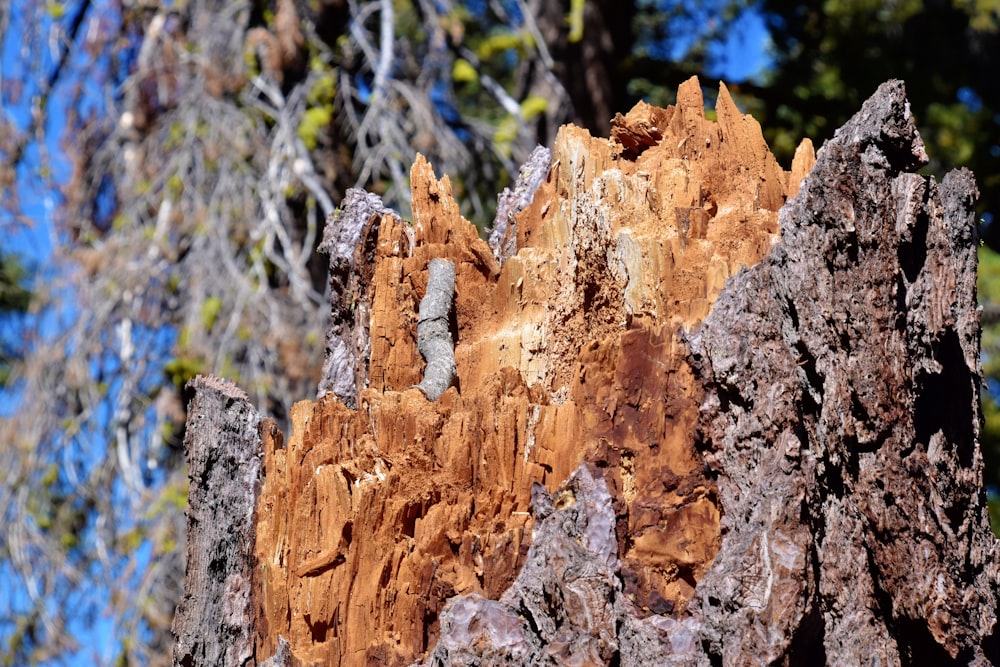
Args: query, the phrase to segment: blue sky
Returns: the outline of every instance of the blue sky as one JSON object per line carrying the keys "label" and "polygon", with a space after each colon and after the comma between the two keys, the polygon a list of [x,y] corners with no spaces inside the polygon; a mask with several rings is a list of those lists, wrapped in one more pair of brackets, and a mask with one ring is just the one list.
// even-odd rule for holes
{"label": "blue sky", "polygon": [[[60,193],[50,187],[42,172],[48,169],[56,184],[65,183],[69,178],[71,166],[60,145],[67,120],[67,91],[64,83],[55,87],[50,95],[44,132],[45,142],[41,148],[35,141],[28,144],[22,161],[18,168],[16,187],[24,219],[17,221],[0,212],[0,249],[18,254],[37,282],[43,282],[52,276],[47,269],[55,241],[55,216],[62,201]],[[1,111],[6,119],[22,131],[30,126],[32,99],[38,95],[37,78],[32,73],[34,67],[47,78],[59,56],[59,50],[47,47],[40,53],[28,52],[29,40],[4,39],[0,60],[0,81],[6,86],[13,82],[24,83],[24,89],[14,97],[6,87],[0,88]],[[70,619],[69,629],[82,648],[69,665],[110,664],[116,649],[113,638],[112,620],[101,614],[85,614],[85,609],[106,604],[107,592],[91,587],[78,590],[73,597],[79,602],[79,614]],[[11,575],[8,561],[0,563],[0,605],[6,605],[5,611],[30,608],[30,602],[19,579]],[[61,311],[44,313],[41,323],[42,335],[52,335],[60,326],[59,321],[74,318],[72,295],[66,295]],[[23,25],[25,8],[32,10],[34,0],[13,0],[9,6],[12,26]],[[0,417],[16,409],[18,398],[17,391],[3,390],[0,394]],[[102,11],[107,4],[107,0],[92,0],[91,14]],[[26,31],[15,28],[10,29],[10,35],[19,35]],[[58,41],[49,41],[48,47],[58,47]],[[61,22],[66,23],[70,17],[65,15]],[[5,327],[2,333],[9,334],[10,330]],[[0,633],[0,643],[6,639]]]}
{"label": "blue sky", "polygon": [[753,79],[761,75],[772,64],[773,60],[769,53],[770,39],[763,17],[757,9],[751,8],[741,13],[736,20],[723,43],[709,50],[717,60],[719,69],[709,73],[720,77],[727,82],[737,83]]}

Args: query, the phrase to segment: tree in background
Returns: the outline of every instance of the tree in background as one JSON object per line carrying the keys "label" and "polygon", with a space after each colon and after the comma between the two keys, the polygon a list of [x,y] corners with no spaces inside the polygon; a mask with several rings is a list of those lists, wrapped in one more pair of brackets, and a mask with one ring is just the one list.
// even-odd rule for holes
{"label": "tree in background", "polygon": [[[184,384],[197,372],[212,372],[240,382],[263,412],[284,421],[292,402],[315,395],[326,319],[326,259],[315,252],[324,220],[349,187],[366,187],[406,214],[409,166],[418,150],[452,178],[465,214],[480,227],[489,226],[498,192],[537,142],[550,145],[560,124],[572,121],[606,135],[610,118],[642,97],[666,105],[678,83],[694,73],[719,76],[728,29],[751,4],[738,0],[712,2],[575,0],[371,0],[64,0],[45,3],[17,0],[0,8],[0,97],[0,185],[8,215],[5,232],[31,212],[23,191],[60,193],[55,247],[33,305],[38,316],[24,323],[6,398],[13,411],[0,425],[0,499],[6,530],[0,532],[0,600],[0,664],[32,664],[77,655],[154,665],[169,661],[169,625],[183,574],[181,548],[186,482],[180,452],[185,414]],[[775,65],[759,79],[736,87],[740,101],[760,118],[780,156],[805,136],[823,140],[887,77],[904,76],[936,170],[957,163],[975,167],[990,208],[996,182],[994,110],[998,108],[986,54],[997,33],[984,4],[954,3],[825,3],[820,9],[779,2],[758,4],[773,36]],[[82,648],[80,640],[97,632],[107,647]]]}
{"label": "tree in background", "polygon": [[0,386],[6,385],[10,374],[11,363],[18,361],[19,353],[17,342],[18,330],[22,324],[22,317],[30,307],[31,293],[27,285],[28,273],[17,255],[0,253]]}
{"label": "tree in background", "polygon": [[992,2],[940,1],[863,2],[831,0],[820,5],[776,0],[768,0],[761,5],[774,46],[775,66],[765,78],[764,85],[747,87],[747,92],[758,100],[765,114],[762,120],[775,150],[788,157],[802,135],[824,140],[849,117],[880,83],[890,78],[904,78],[915,118],[932,161],[927,169],[940,174],[956,166],[965,166],[976,172],[982,193],[982,210],[994,211],[1000,202],[1000,148],[1000,125],[994,117],[1000,106],[1000,89],[994,77],[1000,45],[1000,10]]}

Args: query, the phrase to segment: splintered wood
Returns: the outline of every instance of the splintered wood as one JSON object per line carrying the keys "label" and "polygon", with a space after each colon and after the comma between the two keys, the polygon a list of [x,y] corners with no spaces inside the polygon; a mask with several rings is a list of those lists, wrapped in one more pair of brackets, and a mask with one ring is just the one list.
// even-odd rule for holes
{"label": "splintered wood", "polygon": [[[515,216],[516,252],[500,263],[472,225],[461,217],[447,175],[439,180],[423,157],[412,168],[414,227],[374,205],[355,256],[369,280],[337,301],[341,320],[356,307],[365,319],[364,349],[354,351],[356,409],[347,407],[334,394],[295,406],[288,444],[267,437],[256,546],[263,585],[257,656],[273,655],[282,636],[298,661],[328,665],[408,665],[434,646],[439,632],[438,616],[449,597],[471,592],[496,600],[516,578],[531,542],[533,520],[529,511],[532,482],[554,491],[585,460],[601,471],[612,496],[625,592],[641,612],[682,611],[720,546],[719,496],[695,446],[700,394],[681,337],[704,320],[728,278],[763,258],[779,237],[778,212],[815,161],[810,143],[802,147],[790,172],[783,171],[769,151],[756,121],[738,111],[723,85],[716,107],[718,121],[707,121],[700,86],[694,78],[680,87],[676,105],[662,110],[643,104],[615,119],[611,139],[595,138],[576,126],[562,127],[552,151],[552,167],[530,204]],[[449,260],[456,268],[453,319],[457,381],[433,403],[416,388],[425,364],[417,348],[417,315],[432,258]]]}

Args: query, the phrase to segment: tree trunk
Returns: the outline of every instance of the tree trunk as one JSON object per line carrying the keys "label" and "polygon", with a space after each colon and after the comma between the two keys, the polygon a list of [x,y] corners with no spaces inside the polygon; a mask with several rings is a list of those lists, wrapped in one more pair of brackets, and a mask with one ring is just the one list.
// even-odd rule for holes
{"label": "tree trunk", "polygon": [[536,18],[540,32],[554,61],[553,72],[564,85],[572,106],[572,122],[600,135],[608,134],[611,117],[623,107],[627,94],[625,82],[631,79],[623,70],[625,65],[633,56],[635,30],[632,24],[637,18],[637,3],[632,0],[593,0],[584,3],[543,0],[537,2],[537,9],[531,12]]}
{"label": "tree trunk", "polygon": [[[185,607],[174,630],[187,648],[202,627],[201,642],[240,645],[219,655],[248,655],[235,634],[221,634],[218,614],[234,613],[253,638],[253,661],[306,665],[677,664],[989,664],[996,661],[997,544],[988,529],[979,446],[979,324],[975,299],[974,182],[967,172],[950,173],[941,184],[913,172],[926,160],[899,82],[885,83],[815,159],[806,141],[788,173],[770,156],[756,121],[739,113],[724,87],[719,93],[717,122],[706,120],[698,82],[681,85],[675,108],[640,106],[613,121],[609,140],[568,125],[559,132],[544,181],[523,173],[515,191],[538,187],[527,206],[515,206],[491,248],[459,214],[447,176],[438,181],[424,159],[413,165],[413,227],[367,196],[351,196],[326,233],[335,298],[324,397],[295,405],[288,444],[267,426],[244,455],[263,456],[261,478],[239,475],[257,499],[242,572],[254,569],[243,607],[203,582],[221,574],[205,554],[223,543],[200,518],[202,485],[215,483],[192,464],[188,596],[211,596],[217,606]],[[432,258],[454,267],[454,297],[447,315],[458,376],[436,401],[424,387],[419,323]],[[188,427],[189,459],[200,460],[198,445],[250,424],[241,410],[218,422],[210,402],[196,402]],[[174,659],[181,664],[229,664],[178,648]],[[435,322],[444,322],[443,289],[431,286]]]}
{"label": "tree trunk", "polygon": [[175,638],[174,665],[244,665],[253,663],[255,612],[257,560],[255,556],[256,530],[255,510],[259,492],[261,419],[243,391],[223,380],[198,376],[189,385],[194,392],[185,440],[190,485],[188,497],[187,563],[184,595],[175,613],[172,629]]}

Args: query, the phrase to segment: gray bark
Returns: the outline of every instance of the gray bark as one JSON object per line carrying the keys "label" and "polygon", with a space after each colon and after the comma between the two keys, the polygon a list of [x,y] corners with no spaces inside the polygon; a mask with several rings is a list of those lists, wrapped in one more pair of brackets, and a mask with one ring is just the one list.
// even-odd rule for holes
{"label": "gray bark", "polygon": [[322,375],[318,389],[319,397],[331,392],[347,406],[353,408],[357,407],[357,394],[368,385],[368,362],[370,354],[369,320],[372,295],[372,256],[383,216],[399,217],[394,211],[385,207],[379,197],[359,189],[349,189],[340,208],[328,217],[319,250],[329,255],[329,280],[331,311],[331,319],[326,341],[326,352]]}
{"label": "gray bark", "polygon": [[506,187],[498,197],[497,211],[488,241],[496,259],[502,265],[511,256],[515,254],[517,237],[515,215],[530,205],[537,190],[548,176],[551,165],[551,150],[542,146],[536,146],[520,169],[513,191]]}
{"label": "gray bark", "polygon": [[435,258],[430,261],[428,269],[429,275],[426,293],[419,306],[417,330],[417,345],[426,362],[426,366],[423,379],[417,386],[430,401],[435,401],[453,384],[456,374],[456,364],[454,352],[455,343],[450,328],[450,316],[452,311],[455,287],[455,269],[453,261]]}
{"label": "gray bark", "polygon": [[262,443],[260,429],[262,420],[243,392],[234,385],[217,378],[197,376],[188,386],[195,394],[190,406],[185,441],[190,486],[187,513],[187,558],[184,594],[175,614],[172,629],[175,639],[173,665],[188,667],[233,667],[256,664],[254,644],[256,622],[254,601],[257,594],[254,584],[255,507],[261,472]]}
{"label": "gray bark", "polygon": [[997,544],[988,527],[979,444],[979,320],[976,302],[975,182],[966,170],[953,171],[940,183],[912,172],[927,161],[911,118],[901,81],[887,82],[818,154],[817,164],[797,195],[781,212],[782,240],[763,263],[733,278],[690,345],[707,392],[702,421],[706,460],[718,476],[725,539],[711,571],[699,584],[704,642],[727,665],[758,655],[766,662],[800,658],[816,664],[967,664],[996,658],[993,636],[998,603]]}
{"label": "gray bark", "polygon": [[507,665],[542,666],[606,664],[708,667],[709,661],[700,648],[697,620],[652,616],[642,620],[624,591],[618,571],[616,520],[611,497],[600,471],[584,462],[556,493],[556,504],[540,484],[532,488],[532,510],[537,523],[526,563],[512,586],[499,601],[487,600],[477,594],[457,597],[449,601],[440,615],[441,638],[424,663],[427,667]]}

